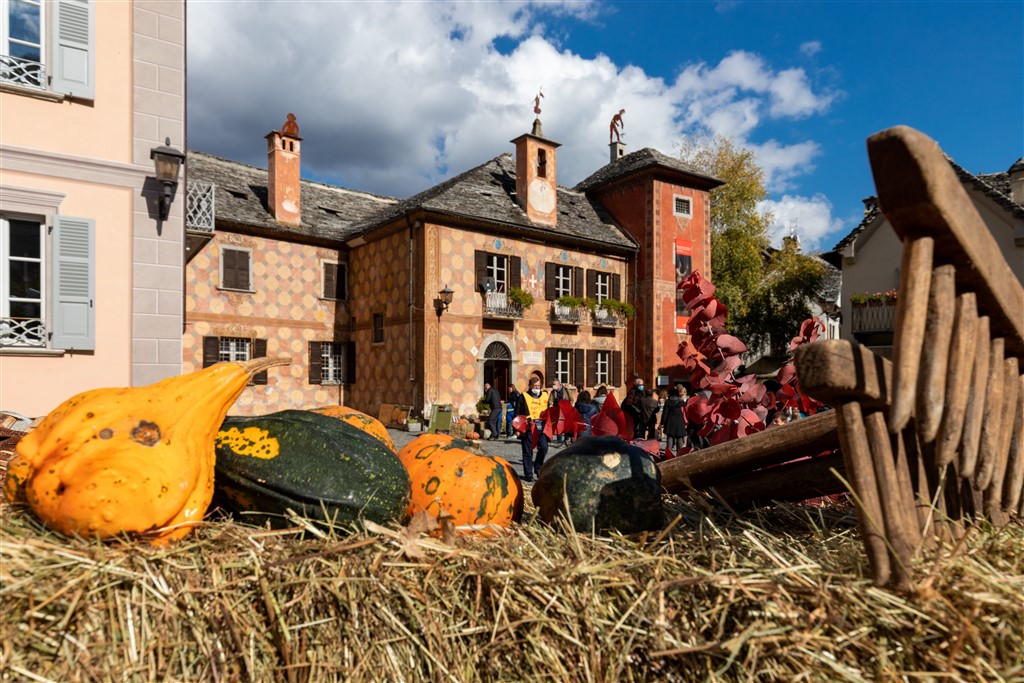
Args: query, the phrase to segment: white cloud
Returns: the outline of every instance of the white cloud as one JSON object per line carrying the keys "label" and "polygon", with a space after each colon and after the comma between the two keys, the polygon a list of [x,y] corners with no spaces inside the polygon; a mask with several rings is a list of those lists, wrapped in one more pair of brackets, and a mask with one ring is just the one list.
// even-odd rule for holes
{"label": "white cloud", "polygon": [[844,221],[832,215],[833,205],[823,194],[816,194],[810,197],[786,195],[777,200],[769,200],[762,202],[761,209],[773,212],[774,221],[769,230],[772,244],[777,247],[781,246],[782,238],[794,231],[799,236],[803,253],[811,253],[831,248],[832,243],[823,243],[823,239],[827,236],[831,239],[846,227]]}
{"label": "white cloud", "polygon": [[765,121],[819,115],[831,105],[832,94],[817,92],[802,69],[777,70],[758,54],[735,50],[716,64],[696,63],[685,67],[671,84],[634,66],[619,66],[603,55],[587,58],[560,48],[543,23],[568,14],[587,21],[600,11],[598,4],[570,2],[554,3],[521,0],[513,2],[351,3],[202,2],[189,5],[189,146],[263,167],[266,162],[263,135],[282,124],[288,111],[296,114],[303,138],[303,173],[351,187],[404,197],[512,149],[508,141],[531,128],[533,95],[543,86],[542,118],[546,135],[563,144],[558,157],[559,182],[571,186],[607,162],[608,123],[615,110],[626,108],[624,140],[632,150],[650,146],[669,153],[683,134],[709,132],[730,136],[758,151],[773,191],[782,191],[811,167],[820,150],[815,142],[752,142]]}
{"label": "white cloud", "polygon": [[800,52],[807,57],[812,57],[818,54],[822,49],[822,45],[820,41],[815,40],[806,42],[800,45]]}

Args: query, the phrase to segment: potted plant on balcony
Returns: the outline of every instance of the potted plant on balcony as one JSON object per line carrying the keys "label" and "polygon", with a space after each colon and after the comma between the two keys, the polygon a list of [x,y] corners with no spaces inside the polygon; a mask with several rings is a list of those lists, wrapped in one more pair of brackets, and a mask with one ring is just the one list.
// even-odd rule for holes
{"label": "potted plant on balcony", "polygon": [[895,304],[898,298],[898,289],[893,289],[886,291],[883,296],[885,303],[890,304],[890,305]]}
{"label": "potted plant on balcony", "polygon": [[603,308],[609,315],[617,315],[627,319],[631,319],[635,312],[633,306],[627,302],[617,300],[608,298],[603,300],[598,308],[598,316]]}
{"label": "potted plant on balcony", "polygon": [[850,302],[853,307],[862,307],[866,305],[867,301],[867,294],[857,292],[859,293],[852,293],[849,298]]}
{"label": "potted plant on balcony", "polygon": [[525,310],[531,308],[534,302],[533,296],[527,291],[517,287],[513,287],[509,289],[508,296],[509,301],[520,306]]}
{"label": "potted plant on balcony", "polygon": [[881,306],[883,302],[883,294],[880,292],[875,292],[867,294],[867,302],[869,306]]}
{"label": "potted plant on balcony", "polygon": [[554,303],[554,313],[557,318],[566,318],[570,316],[573,311],[583,306],[585,300],[581,298],[568,295],[564,295],[557,298]]}

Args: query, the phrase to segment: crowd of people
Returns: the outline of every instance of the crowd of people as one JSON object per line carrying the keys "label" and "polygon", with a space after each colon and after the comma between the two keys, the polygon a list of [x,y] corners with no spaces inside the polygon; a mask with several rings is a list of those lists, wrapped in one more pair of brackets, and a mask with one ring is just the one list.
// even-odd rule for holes
{"label": "crowd of people", "polygon": [[[508,386],[504,408],[499,392],[486,382],[483,400],[489,407],[488,427],[491,439],[499,439],[503,426],[507,438],[519,438],[522,446],[525,481],[532,481],[541,468],[550,446],[561,448],[572,442],[573,434],[557,434],[553,445],[543,431],[544,423],[540,416],[547,408],[565,400],[571,401],[584,422],[585,428],[578,436],[591,436],[591,419],[601,411],[609,392],[606,386],[596,387],[593,393],[586,389],[580,390],[574,400],[570,389],[555,378],[548,389],[542,388],[540,377],[531,376],[526,392],[520,392],[513,383]],[[707,438],[698,434],[702,425],[690,423],[683,412],[689,396],[686,385],[680,383],[670,388],[653,389],[645,387],[644,379],[638,378],[621,403],[621,409],[631,417],[634,427],[633,439],[665,440],[666,450],[676,453],[685,448],[699,449],[709,446]],[[768,427],[786,423],[795,416],[781,409],[768,420]]]}

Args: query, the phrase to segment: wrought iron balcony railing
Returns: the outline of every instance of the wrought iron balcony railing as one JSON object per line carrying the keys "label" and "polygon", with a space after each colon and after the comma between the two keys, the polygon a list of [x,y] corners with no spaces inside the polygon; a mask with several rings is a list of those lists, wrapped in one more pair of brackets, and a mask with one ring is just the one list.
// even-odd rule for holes
{"label": "wrought iron balcony railing", "polygon": [[523,319],[523,306],[509,300],[507,293],[501,292],[490,291],[485,293],[484,300],[484,315],[488,317],[519,319]]}
{"label": "wrought iron balcony railing", "polygon": [[550,314],[550,318],[551,322],[559,324],[580,325],[583,319],[583,307],[577,307],[565,306],[556,302],[552,302]]}
{"label": "wrought iron balcony railing", "polygon": [[0,318],[0,347],[42,347],[46,345],[47,336],[46,327],[43,319],[35,318]]}
{"label": "wrought iron balcony railing", "polygon": [[44,65],[38,62],[7,55],[0,54],[0,81],[26,87],[46,90],[46,74]]}
{"label": "wrought iron balcony railing", "polygon": [[188,184],[187,203],[186,230],[206,234],[213,234],[215,225],[215,185],[207,182],[189,180]]}
{"label": "wrought iron balcony railing", "polygon": [[851,330],[853,334],[892,332],[894,328],[896,306],[896,302],[878,302],[877,304],[857,305],[851,307]]}
{"label": "wrought iron balcony railing", "polygon": [[625,319],[623,315],[616,311],[610,311],[600,306],[594,310],[592,317],[592,325],[600,327],[625,327]]}

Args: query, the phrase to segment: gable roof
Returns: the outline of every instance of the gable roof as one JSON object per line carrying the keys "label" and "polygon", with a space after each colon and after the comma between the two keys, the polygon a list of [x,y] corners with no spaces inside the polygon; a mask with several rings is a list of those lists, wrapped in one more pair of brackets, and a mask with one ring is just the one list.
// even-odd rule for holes
{"label": "gable roof", "polygon": [[636,242],[618,226],[602,206],[582,192],[559,186],[556,193],[557,225],[549,226],[531,221],[516,201],[516,163],[511,153],[505,153],[483,164],[384,209],[353,226],[356,235],[368,233],[404,215],[420,211],[462,220],[487,223],[521,236],[574,243],[583,243],[608,249],[633,252],[639,248]]}
{"label": "gable roof", "polygon": [[[1020,159],[1006,172],[990,174],[971,174],[953,161],[949,156],[945,157],[964,186],[979,191],[1017,218],[1024,219],[1024,206],[1013,201],[1010,196],[1010,174],[1019,164],[1024,166],[1024,159]],[[882,214],[876,198],[871,196],[867,201],[874,200],[866,211],[862,221],[823,256],[832,263],[842,260],[837,256]]]}
{"label": "gable roof", "polygon": [[188,180],[214,183],[215,189],[215,218],[218,223],[254,227],[281,234],[329,240],[342,240],[351,236],[354,224],[396,203],[397,199],[306,180],[300,180],[301,224],[296,228],[277,222],[270,213],[267,201],[268,171],[201,152],[189,151],[187,155]]}
{"label": "gable roof", "polygon": [[590,191],[623,179],[646,172],[658,171],[684,184],[692,185],[703,190],[709,190],[724,184],[724,182],[700,172],[678,159],[670,157],[652,148],[644,148],[622,157],[604,166],[576,185],[575,189],[581,191]]}

